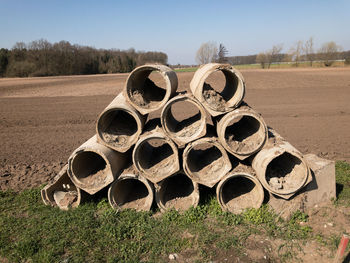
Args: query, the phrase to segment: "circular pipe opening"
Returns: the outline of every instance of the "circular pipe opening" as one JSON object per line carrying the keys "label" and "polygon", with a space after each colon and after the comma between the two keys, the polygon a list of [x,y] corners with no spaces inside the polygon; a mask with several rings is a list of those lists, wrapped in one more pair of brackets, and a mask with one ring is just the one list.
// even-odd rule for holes
{"label": "circular pipe opening", "polygon": [[128,96],[132,102],[140,107],[145,108],[156,108],[164,99],[167,91],[166,88],[166,80],[162,74],[157,70],[147,67],[145,68],[141,68],[131,73],[127,81],[127,92]]}
{"label": "circular pipe opening", "polygon": [[166,128],[169,132],[174,134],[179,137],[190,137],[199,132],[203,124],[203,117],[201,112],[196,104],[190,100],[184,99],[178,100],[170,104],[164,109],[163,118],[165,118],[165,124]]}
{"label": "circular pipe opening", "polygon": [[284,153],[278,156],[271,161],[267,166],[265,175],[267,183],[272,190],[278,193],[285,194],[295,192],[300,189],[303,185],[307,177],[308,169],[301,159],[285,151]]}
{"label": "circular pipe opening", "polygon": [[264,197],[264,193],[262,187],[247,176],[243,175],[236,175],[229,178],[221,185],[221,189],[220,193],[222,202],[225,207],[231,212],[238,213],[243,211],[248,208],[256,208],[260,207],[263,201]]}
{"label": "circular pipe opening", "polygon": [[137,135],[138,130],[138,124],[134,116],[128,112],[122,109],[114,109],[106,112],[102,115],[98,121],[98,131],[101,138],[109,145],[117,147],[122,147],[131,144]]}
{"label": "circular pipe opening", "polygon": [[237,105],[240,101],[242,96],[236,91],[243,89],[243,84],[239,77],[233,72],[229,70],[225,69],[217,69],[209,74],[205,80],[203,84],[202,95],[207,104],[214,110],[220,111],[224,111],[228,108]]}
{"label": "circular pipe opening", "polygon": [[79,152],[73,157],[71,166],[72,168],[72,173],[76,178],[79,182],[87,186],[99,185],[99,183],[103,182],[107,176],[106,169],[107,164],[103,157],[95,152],[89,151],[82,151],[84,152]]}
{"label": "circular pipe opening", "polygon": [[181,174],[177,174],[163,180],[160,187],[159,194],[159,200],[162,205],[167,209],[169,208],[173,208],[177,210],[186,210],[193,206],[197,206],[197,201],[194,196],[196,193],[196,189],[191,179],[186,176],[187,175]]}
{"label": "circular pipe opening", "polygon": [[226,160],[223,155],[221,151],[218,147],[211,143],[203,142],[204,143],[195,144],[189,151],[186,160],[184,160],[188,169],[190,173],[196,177],[200,178],[202,180],[206,180],[210,181],[223,176],[224,173],[226,173]]}
{"label": "circular pipe opening", "polygon": [[171,174],[174,169],[174,166],[177,159],[174,155],[175,155],[174,151],[169,143],[165,139],[161,138],[149,138],[140,143],[138,147],[134,150],[136,151],[135,157],[135,161],[140,168],[148,174],[152,174],[158,177],[159,176],[167,175]]}
{"label": "circular pipe opening", "polygon": [[232,119],[228,124],[225,129],[225,140],[228,147],[233,153],[242,154],[248,154],[252,153],[256,151],[261,147],[265,140],[266,136],[266,132],[264,127],[259,120],[254,117],[250,115],[242,115]]}
{"label": "circular pipe opening", "polygon": [[134,178],[128,178],[117,181],[113,188],[112,197],[117,206],[123,209],[130,209],[128,208],[139,210],[148,210],[148,205],[146,202],[150,194],[145,184],[139,180]]}

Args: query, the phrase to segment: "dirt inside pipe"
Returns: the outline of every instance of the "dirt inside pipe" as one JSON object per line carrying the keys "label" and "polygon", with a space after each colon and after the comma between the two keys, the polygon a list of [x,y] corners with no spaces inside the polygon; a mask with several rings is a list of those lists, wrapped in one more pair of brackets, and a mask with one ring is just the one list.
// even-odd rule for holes
{"label": "dirt inside pipe", "polygon": [[136,179],[132,178],[127,178],[129,179],[124,179],[117,182],[113,193],[116,204],[120,207],[124,209],[128,209],[129,208],[139,210],[144,210],[146,203],[148,196],[149,198],[149,193],[147,188],[144,183]]}
{"label": "dirt inside pipe", "polygon": [[155,107],[164,99],[166,92],[166,83],[164,77],[158,71],[154,71],[147,69],[135,72],[130,76],[129,81],[129,96],[132,102],[141,107],[146,108],[151,108]]}
{"label": "dirt inside pipe", "polygon": [[76,191],[55,191],[53,195],[55,202],[60,208],[67,209],[75,206],[76,201],[77,203],[78,197],[78,192]]}
{"label": "dirt inside pipe", "polygon": [[276,191],[286,190],[287,191],[296,191],[302,184],[305,180],[307,170],[305,166],[300,159],[293,155],[286,152],[272,160],[269,164],[266,169],[266,180],[271,188]]}
{"label": "dirt inside pipe", "polygon": [[98,187],[103,184],[104,184],[107,177],[106,167],[107,165],[104,159],[97,153],[88,151],[78,153],[73,159],[72,164],[72,171],[76,178],[83,184],[89,187]]}
{"label": "dirt inside pipe", "polygon": [[229,179],[223,184],[221,192],[222,198],[222,202],[225,204],[229,211],[234,212],[240,212],[247,208],[256,207],[256,204],[260,202],[261,198],[261,193],[258,188],[256,184],[251,180],[246,177],[241,176],[237,176]]}
{"label": "dirt inside pipe", "polygon": [[203,143],[196,145],[189,151],[186,162],[187,162],[187,166],[192,174],[201,178],[218,178],[225,169],[225,160],[220,150],[214,145],[210,143]]}
{"label": "dirt inside pipe", "polygon": [[194,103],[184,100],[180,100],[182,101],[177,101],[171,104],[171,105],[166,112],[165,121],[166,121],[166,125],[169,131],[176,134],[176,136],[181,137],[190,137],[194,135],[198,130],[201,126],[201,112]]}
{"label": "dirt inside pipe", "polygon": [[99,121],[99,125],[98,130],[99,130],[104,141],[110,145],[118,147],[122,147],[128,145],[130,141],[137,132],[138,130],[137,123],[135,119],[132,115],[127,112],[123,110],[114,110],[107,113],[103,115]]}
{"label": "dirt inside pipe", "polygon": [[225,138],[226,142],[232,151],[236,153],[248,153],[256,151],[260,147],[266,137],[264,128],[259,121],[255,118],[248,115],[244,115],[237,118],[234,118],[227,126],[225,130]]}
{"label": "dirt inside pipe", "polygon": [[192,182],[186,175],[182,174],[178,174],[173,176],[166,178],[162,183],[160,191],[160,200],[162,204],[163,204],[165,208],[173,208],[177,210],[188,210],[191,206],[195,206],[194,201],[193,194],[195,189]]}
{"label": "dirt inside pipe", "polygon": [[158,138],[152,138],[145,141],[138,147],[137,154],[137,160],[140,166],[149,174],[154,174],[155,176],[160,175],[168,175],[174,170],[174,166],[176,163],[176,159],[174,155],[175,154],[173,150],[169,144],[164,139]]}
{"label": "dirt inside pipe", "polygon": [[225,70],[217,70],[210,74],[205,80],[203,87],[203,97],[208,104],[209,104],[212,109],[219,111],[225,111],[228,105],[227,104],[234,96],[236,92],[239,81],[236,75],[229,71]]}

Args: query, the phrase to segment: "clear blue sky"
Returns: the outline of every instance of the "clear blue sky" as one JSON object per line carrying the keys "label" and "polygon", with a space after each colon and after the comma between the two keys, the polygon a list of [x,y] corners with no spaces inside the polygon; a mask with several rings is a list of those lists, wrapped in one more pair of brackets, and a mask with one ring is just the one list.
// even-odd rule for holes
{"label": "clear blue sky", "polygon": [[43,38],[51,42],[66,40],[74,44],[88,45],[98,48],[110,48],[127,49],[132,47],[137,50],[152,51],[162,51],[167,53],[171,64],[190,64],[195,63],[195,54],[202,42],[213,41],[224,44],[231,55],[245,55],[254,54],[269,49],[275,44],[283,43],[285,52],[299,40],[305,41],[312,36],[315,43],[315,48],[319,48],[324,42],[333,41],[342,46],[345,51],[350,49],[350,0],[328,1],[324,0],[264,1],[228,1],[224,0],[216,1],[211,0],[195,1],[187,0],[169,1],[165,0],[161,1],[103,1],[33,0],[29,1],[9,0],[0,0],[0,47],[10,48],[17,42],[22,41],[27,43],[31,41]]}

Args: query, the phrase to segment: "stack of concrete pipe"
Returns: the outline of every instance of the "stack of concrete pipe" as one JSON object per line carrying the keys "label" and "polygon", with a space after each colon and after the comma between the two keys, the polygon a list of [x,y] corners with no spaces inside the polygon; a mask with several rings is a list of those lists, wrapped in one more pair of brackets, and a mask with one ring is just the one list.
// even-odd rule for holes
{"label": "stack of concrete pipe", "polygon": [[[103,111],[98,117],[95,135],[75,150],[68,159],[68,163],[51,183],[42,190],[42,198],[45,204],[65,209],[77,207],[87,195],[92,195],[108,187],[108,199],[111,206],[117,210],[129,208],[140,210],[150,210],[155,200],[161,211],[169,209],[185,210],[198,205],[200,198],[200,185],[211,188],[216,187],[217,199],[223,210],[238,214],[247,208],[258,208],[263,204],[265,194],[269,193],[288,200],[311,180],[310,170],[301,153],[285,140],[274,130],[266,126],[263,118],[243,101],[245,93],[245,83],[241,74],[230,65],[226,64],[211,63],[202,66],[196,71],[190,84],[190,92],[176,93],[178,80],[175,72],[165,65],[144,65],[133,70],[128,77],[124,89]],[[197,109],[194,115],[179,122],[174,115],[172,109],[177,103],[182,103],[184,111],[189,107]],[[219,71],[224,74],[226,83],[221,92],[206,81],[210,75]],[[165,86],[159,86],[149,78],[152,72],[159,74]],[[159,111],[159,119],[150,119],[148,115]],[[213,125],[209,124],[210,117]]]}

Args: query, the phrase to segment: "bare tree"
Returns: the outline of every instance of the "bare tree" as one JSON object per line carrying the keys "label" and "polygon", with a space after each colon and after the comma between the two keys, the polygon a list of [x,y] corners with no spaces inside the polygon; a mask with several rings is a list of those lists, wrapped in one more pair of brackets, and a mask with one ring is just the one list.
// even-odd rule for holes
{"label": "bare tree", "polygon": [[325,43],[324,43],[319,51],[321,57],[324,61],[325,66],[331,66],[333,63],[337,58],[338,53],[343,49],[339,46],[333,41]]}
{"label": "bare tree", "polygon": [[217,56],[218,52],[216,45],[214,42],[206,42],[201,45],[196,54],[196,62],[199,64],[204,64],[216,61]]}
{"label": "bare tree", "polygon": [[268,61],[267,62],[267,57],[265,53],[262,52],[260,53],[256,56],[256,63],[258,63],[262,66],[260,67],[264,69]]}
{"label": "bare tree", "polygon": [[223,63],[227,62],[227,54],[228,52],[224,45],[220,43],[219,48],[218,57],[218,61],[219,63]]}
{"label": "bare tree", "polygon": [[281,52],[283,48],[283,44],[280,44],[273,46],[273,48],[265,53],[267,61],[267,68],[270,68],[272,62],[276,61],[277,59],[277,57]]}
{"label": "bare tree", "polygon": [[295,46],[291,48],[290,52],[290,56],[291,56],[293,62],[294,60],[295,64],[295,65],[297,68],[301,60],[301,58],[303,54],[303,43],[302,41],[298,41],[295,45]]}
{"label": "bare tree", "polygon": [[311,36],[308,41],[305,42],[304,47],[304,53],[306,58],[310,63],[311,68],[315,57],[314,53],[313,44],[314,46],[313,39]]}

